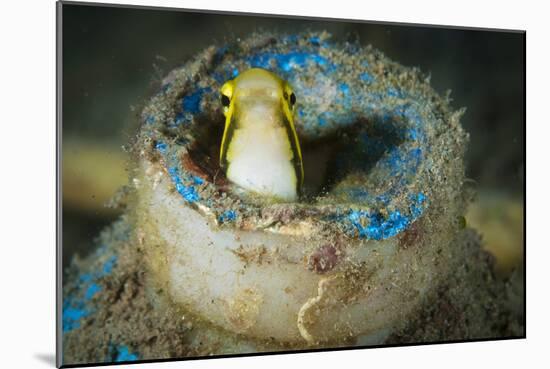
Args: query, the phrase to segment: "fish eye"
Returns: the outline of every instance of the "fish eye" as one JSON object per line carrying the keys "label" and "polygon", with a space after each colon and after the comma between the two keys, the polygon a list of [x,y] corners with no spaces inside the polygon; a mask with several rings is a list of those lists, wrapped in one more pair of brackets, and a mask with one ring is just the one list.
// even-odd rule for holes
{"label": "fish eye", "polygon": [[222,94],[221,97],[221,102],[224,107],[228,107],[230,104],[230,98],[226,95]]}
{"label": "fish eye", "polygon": [[290,104],[293,105],[296,103],[296,97],[294,93],[291,93],[290,98]]}

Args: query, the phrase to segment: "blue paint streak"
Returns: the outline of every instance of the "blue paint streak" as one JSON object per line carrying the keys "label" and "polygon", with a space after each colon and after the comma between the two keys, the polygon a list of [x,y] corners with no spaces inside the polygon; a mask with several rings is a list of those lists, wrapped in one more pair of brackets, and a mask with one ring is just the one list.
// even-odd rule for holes
{"label": "blue paint streak", "polygon": [[148,115],[145,120],[146,123],[149,124],[154,124],[156,120],[154,116],[150,115]]}
{"label": "blue paint streak", "polygon": [[371,83],[375,81],[375,78],[368,73],[366,72],[359,74],[359,77],[361,80],[366,82],[370,84]]}
{"label": "blue paint streak", "polygon": [[422,213],[424,211],[425,205],[427,199],[425,195],[423,193],[419,193],[417,194],[412,194],[408,197],[412,202],[411,207],[410,205],[411,214],[414,219],[418,218]]}
{"label": "blue paint streak", "polygon": [[412,140],[417,140],[419,135],[418,136],[418,131],[416,129],[412,129],[412,128],[407,130],[407,137]]}
{"label": "blue paint streak", "polygon": [[353,97],[350,93],[350,89],[348,85],[345,83],[341,83],[338,87],[339,89],[342,93],[342,97],[337,99],[337,103],[343,107],[342,111],[347,111],[348,113],[348,119],[353,119],[354,114],[348,111],[352,110],[353,98]]}
{"label": "blue paint streak", "polygon": [[177,183],[176,186],[176,190],[189,202],[194,202],[200,199],[194,187],[182,185],[181,183]]}
{"label": "blue paint streak", "polygon": [[213,72],[211,75],[214,79],[220,86],[227,81],[238,76],[239,72],[240,71],[236,68],[235,68],[231,70],[229,69],[225,69],[220,72],[220,71]]}
{"label": "blue paint streak", "polygon": [[155,146],[156,149],[160,152],[164,154],[166,153],[167,147],[166,143],[159,141]]}
{"label": "blue paint streak", "polygon": [[182,180],[176,167],[170,167],[168,170],[172,180],[174,182],[176,189],[183,197],[187,201],[191,203],[199,200],[200,198],[194,186],[187,186],[183,184]]}
{"label": "blue paint streak", "polygon": [[135,361],[139,359],[138,355],[135,353],[131,353],[128,347],[123,345],[116,347],[116,355],[114,359],[115,362]]}
{"label": "blue paint streak", "polygon": [[79,279],[80,281],[85,283],[86,282],[90,282],[92,280],[93,276],[91,274],[87,273],[80,275]]}
{"label": "blue paint streak", "polygon": [[229,210],[220,215],[218,219],[220,223],[222,223],[235,220],[237,216],[236,212],[232,210]]}
{"label": "blue paint streak", "polygon": [[310,43],[316,46],[320,46],[320,38],[318,36],[314,36],[309,39]]}
{"label": "blue paint streak", "polygon": [[343,94],[347,96],[348,94],[349,96],[349,86],[347,84],[343,83],[342,82],[339,86],[340,90]]}
{"label": "blue paint streak", "polygon": [[[78,279],[82,283],[73,294],[64,299],[62,309],[62,328],[64,333],[71,331],[80,327],[80,320],[91,315],[94,311],[90,305],[90,300],[101,291],[101,287],[97,282],[102,278],[110,274],[116,264],[117,256],[113,255],[104,263],[101,270],[90,273],[81,274]],[[102,255],[107,249],[102,245],[96,252],[97,257]]]}
{"label": "blue paint streak", "polygon": [[182,108],[184,112],[187,112],[192,114],[196,114],[200,112],[200,104],[202,100],[203,94],[212,90],[208,87],[206,88],[199,88],[193,92],[183,97],[182,102]]}
{"label": "blue paint streak", "polygon": [[[64,333],[71,331],[80,327],[80,319],[84,318],[90,315],[91,312],[84,306],[84,303],[74,303],[70,302],[68,303],[64,303],[63,306],[62,329]],[[77,306],[70,306],[75,305]]]}
{"label": "blue paint streak", "polygon": [[193,176],[193,183],[197,185],[200,185],[204,183],[204,180],[201,178],[197,176]]}
{"label": "blue paint streak", "polygon": [[391,211],[386,218],[380,212],[376,211],[350,210],[342,219],[347,226],[350,233],[357,233],[360,238],[379,240],[386,239],[394,236],[404,230],[417,218],[421,215],[424,209],[424,205],[426,198],[424,194],[420,193],[409,198],[413,201],[410,207],[410,215],[403,214],[399,211]]}
{"label": "blue paint streak", "polygon": [[117,261],[117,257],[118,256],[114,255],[110,257],[104,265],[103,268],[103,276],[109,275],[112,271]]}
{"label": "blue paint streak", "polygon": [[400,175],[413,174],[417,169],[421,161],[422,157],[422,150],[419,148],[415,148],[407,152],[403,152],[397,148],[393,148],[390,152],[389,155],[381,160],[381,164],[389,168],[392,176]]}
{"label": "blue paint streak", "polygon": [[319,65],[324,67],[329,71],[335,69],[335,65],[331,63],[324,57],[316,53],[298,52],[291,52],[286,54],[268,53],[260,53],[247,58],[246,61],[251,67],[270,69],[274,63],[279,68],[286,72],[290,71],[297,68],[304,68],[310,63]]}
{"label": "blue paint streak", "polygon": [[[192,185],[185,185],[181,176],[179,170],[176,165],[168,167],[168,172],[175,187],[179,194],[187,201],[191,203],[200,200],[200,197],[197,192],[196,188]],[[167,145],[164,142],[160,141],[155,146],[160,153],[166,156],[168,149]],[[189,180],[193,182],[194,185],[200,185],[204,183],[204,181],[202,178],[195,176],[190,176]]]}
{"label": "blue paint streak", "polygon": [[101,287],[98,285],[94,283],[92,283],[87,289],[85,295],[85,299],[88,300],[92,298],[93,298],[94,295],[100,291],[101,291]]}

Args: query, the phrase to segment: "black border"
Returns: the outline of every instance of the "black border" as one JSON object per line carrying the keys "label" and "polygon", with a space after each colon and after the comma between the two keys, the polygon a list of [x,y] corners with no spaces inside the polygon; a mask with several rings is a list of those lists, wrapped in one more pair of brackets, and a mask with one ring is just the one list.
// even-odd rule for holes
{"label": "black border", "polygon": [[[501,341],[527,338],[526,313],[527,282],[526,265],[526,206],[527,202],[526,189],[526,168],[527,164],[526,147],[526,30],[485,28],[479,27],[464,27],[448,25],[442,25],[350,19],[293,15],[226,11],[137,5],[71,1],[57,0],[56,5],[56,150],[56,273],[57,278],[56,285],[56,368],[67,368],[152,363],[247,357],[273,355],[343,351],[365,349],[419,346]],[[351,23],[364,23],[380,25],[419,27],[441,29],[480,31],[523,34],[523,132],[524,136],[523,195],[523,255],[524,309],[523,320],[524,332],[522,336],[516,336],[480,339],[441,341],[412,343],[406,344],[391,344],[364,346],[338,347],[268,352],[261,352],[175,358],[154,359],[116,362],[106,362],[62,365],[62,358],[62,285],[63,270],[62,265],[62,170],[61,160],[62,148],[62,116],[63,46],[62,41],[63,5],[70,5],[168,11],[207,14],[249,16]]]}

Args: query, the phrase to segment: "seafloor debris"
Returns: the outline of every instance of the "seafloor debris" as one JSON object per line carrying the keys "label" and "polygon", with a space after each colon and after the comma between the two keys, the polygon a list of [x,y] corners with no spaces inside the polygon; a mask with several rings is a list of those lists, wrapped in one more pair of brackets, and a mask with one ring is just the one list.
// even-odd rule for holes
{"label": "seafloor debris", "polygon": [[[143,112],[143,126],[135,144],[134,199],[126,218],[104,233],[100,252],[74,265],[64,289],[64,363],[107,361],[131,357],[146,359],[321,347],[497,337],[523,334],[523,312],[511,301],[514,295],[504,282],[493,278],[490,260],[480,247],[476,234],[458,224],[465,211],[463,155],[467,138],[459,123],[461,111],[452,112],[448,100],[437,95],[419,72],[391,61],[378,51],[358,44],[334,42],[327,34],[280,35],[257,34],[233,44],[208,48],[185,65],[171,72]],[[239,197],[220,173],[217,160],[223,125],[218,89],[228,79],[251,67],[268,68],[290,82],[300,99],[297,109],[296,126],[304,154],[305,196],[299,203],[275,203]],[[112,273],[98,273],[111,258],[117,263]]]}

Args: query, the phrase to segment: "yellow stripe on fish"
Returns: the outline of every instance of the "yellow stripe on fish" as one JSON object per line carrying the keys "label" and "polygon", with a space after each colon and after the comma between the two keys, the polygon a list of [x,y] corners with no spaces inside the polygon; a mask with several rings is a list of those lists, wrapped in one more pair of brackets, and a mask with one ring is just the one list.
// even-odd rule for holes
{"label": "yellow stripe on fish", "polygon": [[226,82],[221,89],[221,100],[225,116],[225,127],[220,149],[220,165],[226,172],[227,178],[245,190],[262,195],[269,196],[284,201],[297,201],[304,178],[301,150],[294,123],[294,116],[296,97],[289,84],[270,71],[258,68],[252,68],[242,73],[234,79]]}

